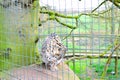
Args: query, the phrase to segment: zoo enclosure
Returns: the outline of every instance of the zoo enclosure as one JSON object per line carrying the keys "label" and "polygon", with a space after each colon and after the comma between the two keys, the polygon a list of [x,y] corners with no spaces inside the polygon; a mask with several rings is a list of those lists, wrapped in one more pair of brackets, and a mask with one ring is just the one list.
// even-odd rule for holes
{"label": "zoo enclosure", "polygon": [[[5,57],[7,56],[5,55],[0,55],[0,66],[3,72],[10,73],[10,71],[6,72],[9,68],[20,67],[31,64],[36,61],[36,55],[32,53],[34,53],[34,48],[36,44],[33,43],[36,39],[36,35],[37,31],[38,31],[40,38],[40,46],[46,36],[52,32],[56,32],[61,38],[62,39],[69,34],[71,30],[68,28],[62,25],[57,23],[57,21],[44,21],[44,19],[50,16],[51,17],[50,15],[44,15],[44,10],[43,13],[41,11],[42,17],[40,17],[42,23],[42,18],[44,18],[43,21],[42,26],[40,26],[36,31],[36,24],[38,27],[38,19],[33,17],[36,17],[34,13],[34,11],[37,11],[37,9],[33,11],[30,10],[29,11],[29,7],[24,8],[23,4],[21,8],[17,7],[14,4],[16,3],[12,3],[12,6],[5,8],[3,8],[4,6],[1,7],[1,16],[0,23],[1,21],[0,30],[0,34],[1,32],[0,39],[0,52],[3,53],[7,50],[5,49],[11,48],[12,50],[12,54],[10,54],[9,59]],[[85,12],[85,14],[78,21],[78,27],[72,32],[70,36],[63,40],[63,43],[68,47],[68,51],[66,55],[67,58],[73,57],[77,56],[78,57],[82,55],[89,57],[91,56],[94,58],[93,56],[97,54],[98,55],[99,55],[106,50],[109,46],[109,44],[114,44],[115,46],[114,41],[117,36],[119,36],[120,26],[119,22],[120,19],[118,15],[119,15],[119,9],[117,9],[113,3],[110,9],[107,8],[110,8],[106,6],[106,10],[110,11],[109,12],[105,12],[104,11],[102,12],[106,14],[94,14],[91,16],[91,13],[90,14],[86,14],[87,13],[91,12],[91,11],[87,11],[84,5],[84,8],[77,8],[83,10],[83,12],[77,11],[76,11],[72,7],[71,11],[66,11],[66,9],[63,11],[58,11],[54,8],[56,10],[52,10],[55,12],[59,12],[65,15],[65,16],[69,15],[73,16],[78,14],[78,15]],[[74,26],[76,23],[74,19],[68,20],[60,18],[62,22],[68,23]],[[108,52],[109,55],[114,49],[114,47],[112,47]],[[73,60],[74,68],[75,66],[75,60]],[[47,5],[48,9],[51,6]],[[99,10],[94,13],[100,12]],[[118,56],[114,56],[118,58],[120,57]],[[80,60],[78,59],[78,61],[82,61]],[[85,63],[87,64],[87,60]],[[92,0],[90,1],[93,2]],[[22,59],[23,61],[20,60]],[[86,76],[87,78],[87,73]]]}

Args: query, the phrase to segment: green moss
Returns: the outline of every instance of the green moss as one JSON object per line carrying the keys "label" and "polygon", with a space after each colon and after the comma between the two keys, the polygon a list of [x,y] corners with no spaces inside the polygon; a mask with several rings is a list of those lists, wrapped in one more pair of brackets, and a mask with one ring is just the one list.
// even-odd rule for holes
{"label": "green moss", "polygon": [[[15,67],[19,67],[24,65],[29,65],[29,64],[32,64],[33,62],[35,62],[35,43],[34,43],[35,37],[36,37],[35,33],[34,33],[33,28],[30,26],[30,22],[29,21],[31,20],[28,20],[30,18],[31,15],[27,15],[25,17],[29,17],[29,18],[24,18],[27,19],[27,20],[24,21],[27,23],[29,22],[29,24],[28,25],[25,24],[25,25],[21,23],[19,23],[16,25],[17,22],[15,24],[11,22],[15,22],[15,20],[14,19],[15,17],[12,16],[12,18],[10,16],[4,16],[5,14],[7,14],[4,10],[3,8],[0,8],[0,52],[1,52],[1,54],[3,54],[3,55],[0,55],[0,70],[7,70]],[[11,50],[10,54],[9,54],[9,58],[5,58],[4,54],[5,54],[5,51],[7,48],[10,48]],[[22,28],[22,32],[21,33],[22,33],[22,35],[25,35],[21,37],[19,34],[20,27]],[[8,24],[8,22],[7,21],[9,21],[10,19],[11,23],[9,22],[11,24]],[[17,14],[15,16],[19,16]],[[26,21],[28,21],[28,22],[26,22]],[[6,21],[7,23],[5,23]],[[8,13],[11,14],[11,13]],[[14,20],[12,21],[12,20]],[[12,18],[13,18],[13,19]],[[12,19],[12,20],[11,20]],[[33,35],[34,35],[34,36]],[[4,51],[4,52],[3,52]]]}

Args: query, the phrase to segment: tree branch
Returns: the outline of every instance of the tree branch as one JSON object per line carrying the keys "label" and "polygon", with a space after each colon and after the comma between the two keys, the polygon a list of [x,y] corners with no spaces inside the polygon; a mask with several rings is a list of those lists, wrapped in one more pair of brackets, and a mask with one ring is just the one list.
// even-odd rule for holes
{"label": "tree branch", "polygon": [[108,67],[110,63],[112,55],[113,55],[114,51],[116,51],[120,45],[119,43],[114,49],[110,55],[109,56],[105,66],[102,74],[102,78],[104,78],[107,72]]}
{"label": "tree branch", "polygon": [[92,10],[92,13],[95,11],[107,1],[108,0],[104,0],[101,4],[99,4],[96,8]]}
{"label": "tree branch", "polygon": [[67,16],[63,14],[58,13],[54,11],[48,10],[43,10],[45,11],[41,10],[40,9],[40,13],[47,14],[49,15],[54,14],[54,15],[59,17],[66,18],[74,19],[78,16]]}
{"label": "tree branch", "polygon": [[117,7],[120,9],[120,5],[118,4],[120,4],[120,0],[108,0],[111,2]]}
{"label": "tree branch", "polygon": [[107,1],[109,1],[115,5],[116,7],[120,9],[120,5],[118,4],[120,4],[120,0],[105,0],[99,4],[95,9],[93,9],[91,13],[93,13],[95,11]]}
{"label": "tree branch", "polygon": [[[96,56],[94,55],[95,56],[87,55],[83,57],[86,58],[96,58],[103,57],[106,53],[107,55],[107,52],[111,50],[111,47],[112,49],[115,44],[116,46],[111,54],[108,56],[111,57],[115,50],[116,51],[120,46],[119,40],[120,36],[120,35],[118,35],[115,40],[114,43],[114,45],[109,45],[108,47],[104,52],[97,56],[96,54]],[[67,63],[72,60],[75,59],[79,59],[84,58],[82,57],[78,57],[72,56],[74,57],[69,58],[69,60],[66,60],[66,64]],[[117,44],[118,45],[116,45],[116,44]]]}
{"label": "tree branch", "polygon": [[63,23],[56,17],[55,19],[58,23],[71,29],[76,29],[78,27],[74,27],[74,26]]}

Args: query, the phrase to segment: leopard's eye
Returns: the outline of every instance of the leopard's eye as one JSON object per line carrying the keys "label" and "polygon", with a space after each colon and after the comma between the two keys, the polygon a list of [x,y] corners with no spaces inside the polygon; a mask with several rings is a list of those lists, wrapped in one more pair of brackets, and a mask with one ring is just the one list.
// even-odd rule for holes
{"label": "leopard's eye", "polygon": [[55,55],[56,57],[60,55],[61,54],[57,54],[57,52]]}

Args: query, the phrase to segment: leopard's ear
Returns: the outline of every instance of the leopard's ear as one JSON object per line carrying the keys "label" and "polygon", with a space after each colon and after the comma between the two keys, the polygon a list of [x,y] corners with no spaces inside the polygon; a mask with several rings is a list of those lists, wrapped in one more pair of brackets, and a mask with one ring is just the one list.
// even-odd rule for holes
{"label": "leopard's ear", "polygon": [[53,34],[52,32],[53,36],[54,36],[58,35],[54,32]]}
{"label": "leopard's ear", "polygon": [[53,34],[56,34],[54,31]]}

